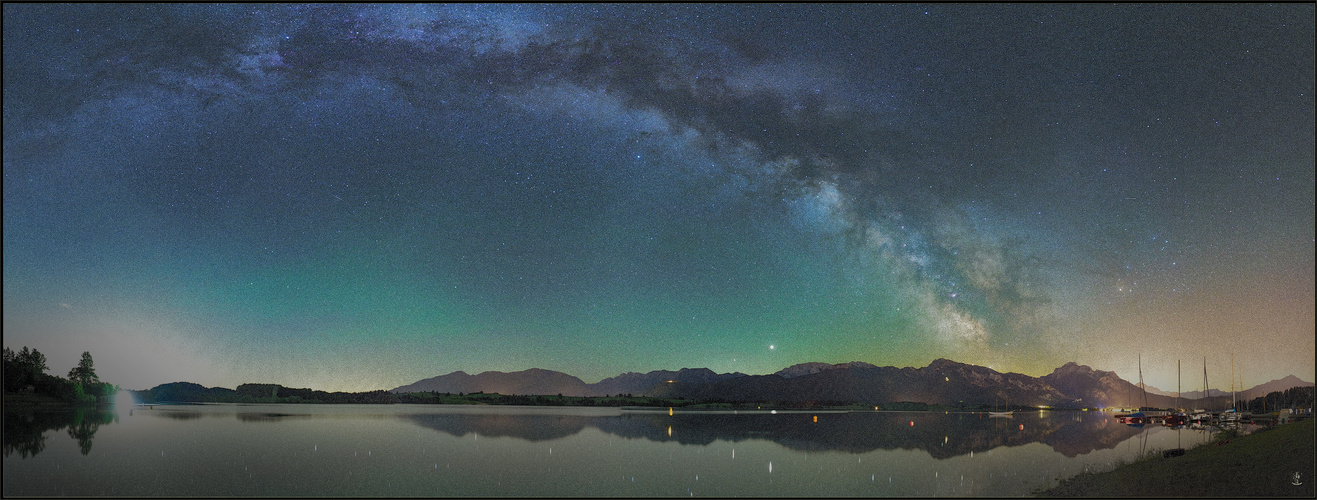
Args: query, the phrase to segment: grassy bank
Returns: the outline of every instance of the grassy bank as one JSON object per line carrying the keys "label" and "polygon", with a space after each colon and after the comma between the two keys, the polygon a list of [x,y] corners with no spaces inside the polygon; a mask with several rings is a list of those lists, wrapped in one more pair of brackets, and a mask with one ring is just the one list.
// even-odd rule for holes
{"label": "grassy bank", "polygon": [[[1282,425],[1246,436],[1237,437],[1222,445],[1209,444],[1188,450],[1184,456],[1167,458],[1157,454],[1103,473],[1083,474],[1061,482],[1057,487],[1036,494],[1045,497],[1313,497],[1317,490],[1317,419],[1308,419],[1304,421]],[[1296,472],[1301,485],[1294,485]]]}

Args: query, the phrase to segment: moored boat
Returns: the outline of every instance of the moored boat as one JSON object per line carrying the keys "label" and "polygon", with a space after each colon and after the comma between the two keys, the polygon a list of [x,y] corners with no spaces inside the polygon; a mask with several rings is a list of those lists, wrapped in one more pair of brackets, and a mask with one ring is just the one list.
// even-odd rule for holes
{"label": "moored boat", "polygon": [[1121,418],[1121,422],[1125,424],[1132,425],[1140,425],[1144,424],[1148,422],[1148,416],[1141,412],[1137,412]]}

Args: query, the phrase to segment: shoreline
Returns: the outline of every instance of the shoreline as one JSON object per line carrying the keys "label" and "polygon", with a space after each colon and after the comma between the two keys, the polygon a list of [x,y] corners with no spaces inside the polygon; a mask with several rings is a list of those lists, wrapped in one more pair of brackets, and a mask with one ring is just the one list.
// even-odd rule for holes
{"label": "shoreline", "polygon": [[95,403],[78,403],[43,394],[23,393],[13,393],[5,392],[3,396],[3,402],[2,406],[4,410],[19,409],[69,409],[92,408],[106,408],[110,405]]}
{"label": "shoreline", "polygon": [[1313,497],[1317,490],[1317,419],[1308,418],[1241,436],[1228,438],[1228,443],[1208,444],[1189,449],[1182,456],[1163,458],[1160,450],[1134,462],[1120,465],[1106,472],[1082,474],[1062,481],[1054,488],[1033,493],[1038,497]]}

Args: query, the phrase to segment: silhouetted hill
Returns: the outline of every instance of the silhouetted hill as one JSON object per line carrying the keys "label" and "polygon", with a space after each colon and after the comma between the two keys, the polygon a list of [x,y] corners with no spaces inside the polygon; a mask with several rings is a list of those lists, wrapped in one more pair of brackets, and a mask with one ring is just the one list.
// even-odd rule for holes
{"label": "silhouetted hill", "polygon": [[174,382],[160,385],[144,391],[130,391],[139,402],[225,402],[232,401],[238,394],[236,390],[219,387],[208,388],[198,384],[187,382]]}
{"label": "silhouetted hill", "polygon": [[775,373],[775,374],[784,378],[790,378],[818,373],[829,370],[855,368],[878,368],[872,364],[856,361],[848,363],[831,364],[816,362],[803,363],[790,366]]}
{"label": "silhouetted hill", "polygon": [[747,376],[740,372],[719,374],[707,368],[692,369],[683,367],[680,371],[660,370],[653,371],[643,374],[632,372],[604,379],[597,383],[587,385],[591,396],[602,396],[618,394],[642,394],[650,391],[660,384],[671,383],[708,383],[733,378]]}
{"label": "silhouetted hill", "polygon": [[[1107,371],[1095,370],[1085,365],[1070,362],[1040,378],[1061,392],[1073,398],[1072,400],[1077,406],[1098,407],[1118,407],[1143,406],[1143,391],[1131,383],[1122,379],[1113,372]],[[1152,404],[1152,398],[1161,396],[1149,393],[1149,403]]]}
{"label": "silhouetted hill", "polygon": [[706,383],[745,375],[740,373],[718,374],[706,368],[691,369],[684,368],[678,371],[658,370],[643,374],[631,372],[608,378],[594,384],[587,384],[576,377],[552,370],[534,369],[508,373],[492,371],[471,375],[461,371],[427,379],[393,389],[393,393],[431,391],[443,393],[467,393],[478,392],[525,395],[605,396],[619,394],[640,394],[648,392],[658,385],[671,382],[692,383]]}
{"label": "silhouetted hill", "polygon": [[[534,369],[510,373],[492,372],[470,375],[460,371],[393,389],[394,393],[429,391],[453,393],[479,392],[526,395],[607,396],[617,394],[631,394],[662,398],[725,401],[773,401],[812,404],[917,402],[926,404],[1001,406],[1049,406],[1059,408],[1100,407],[1176,407],[1176,396],[1147,392],[1113,373],[1070,362],[1042,377],[1000,372],[985,367],[938,359],[923,368],[880,367],[865,362],[796,364],[769,375],[720,374],[706,368],[652,371],[645,374],[629,372],[590,385],[562,372]],[[1206,400],[1192,397],[1193,393],[1184,393],[1177,405],[1186,408],[1222,409],[1230,405],[1230,394],[1226,391]],[[1291,376],[1239,393],[1240,400],[1294,387],[1314,385]]]}
{"label": "silhouetted hill", "polygon": [[1295,387],[1313,387],[1315,384],[1311,382],[1305,382],[1293,375],[1288,375],[1283,378],[1267,382],[1241,392],[1241,398],[1248,399],[1265,396],[1272,392],[1283,391]]}
{"label": "silhouetted hill", "polygon": [[[989,368],[939,359],[924,368],[879,367],[865,363],[838,364],[810,363],[796,365],[772,375],[750,376],[702,384],[667,384],[646,395],[655,397],[742,401],[843,402],[919,402],[931,404],[999,406],[1048,406],[1060,408],[1095,407],[1137,407],[1142,406],[1222,409],[1230,405],[1229,393],[1210,398],[1176,397],[1143,392],[1136,384],[1123,380],[1112,372],[1096,370],[1076,363],[1068,363],[1048,375],[1038,378],[1016,373],[1000,373]],[[1266,389],[1276,390],[1307,384],[1295,378],[1287,378]],[[1256,390],[1258,396],[1266,394]]]}
{"label": "silhouetted hill", "polygon": [[851,363],[827,366],[808,365],[789,370],[790,378],[779,374],[740,377],[707,384],[668,384],[647,395],[658,397],[698,399],[751,400],[831,403],[836,402],[896,402],[905,401],[938,404],[1002,405],[1006,404],[1063,406],[1071,399],[1039,379],[1020,374],[1010,373],[1003,374],[989,368],[938,359],[925,368],[911,368],[879,367],[865,363]]}
{"label": "silhouetted hill", "polygon": [[474,376],[460,371],[423,380],[393,389],[388,392],[414,392],[465,393],[480,392],[513,395],[547,395],[560,394],[568,396],[586,396],[589,390],[586,384],[579,378],[556,371],[533,368],[526,370],[508,373],[496,371],[486,371]]}

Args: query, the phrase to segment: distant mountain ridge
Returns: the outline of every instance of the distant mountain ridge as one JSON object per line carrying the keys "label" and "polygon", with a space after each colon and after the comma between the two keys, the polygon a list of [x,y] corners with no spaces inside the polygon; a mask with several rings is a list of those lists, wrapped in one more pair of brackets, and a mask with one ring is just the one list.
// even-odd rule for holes
{"label": "distant mountain ridge", "polygon": [[847,363],[832,364],[817,362],[812,362],[797,364],[775,372],[775,374],[784,378],[790,378],[818,373],[829,370],[856,368],[877,368],[877,366],[863,362],[855,361]]}
{"label": "distant mountain ridge", "polygon": [[619,394],[642,394],[663,383],[697,384],[714,382],[725,379],[746,376],[742,373],[718,374],[707,368],[652,371],[644,374],[629,372],[592,384],[588,384],[576,377],[559,372],[534,368],[517,372],[490,371],[472,375],[459,371],[422,380],[390,390],[395,393],[410,392],[468,393],[477,392],[524,395],[605,396]]}
{"label": "distant mountain ridge", "polygon": [[[1238,390],[1235,395],[1236,399],[1243,398],[1250,399],[1263,396],[1271,392],[1282,391],[1289,388],[1315,386],[1310,382],[1305,382],[1292,374],[1282,378],[1274,380],[1243,390]],[[1232,392],[1228,389],[1209,388],[1208,393],[1210,397],[1230,397]],[[1155,394],[1172,397],[1176,397],[1176,393],[1172,391],[1164,391],[1152,386],[1146,386],[1147,391],[1151,394]],[[1196,399],[1204,397],[1201,390],[1195,391],[1184,391],[1179,394],[1179,398]]]}
{"label": "distant mountain ridge", "polygon": [[[395,388],[388,392],[492,393],[526,395],[604,396],[630,394],[656,397],[735,401],[845,402],[863,401],[918,402],[933,404],[1015,405],[1065,407],[1100,407],[1175,406],[1177,398],[1150,388],[1147,392],[1113,373],[1070,362],[1039,378],[1016,373],[1001,373],[989,368],[939,358],[923,368],[881,367],[860,361],[834,364],[813,362],[793,365],[768,375],[720,374],[706,368],[652,371],[645,374],[630,372],[589,384],[576,377],[552,370],[532,369],[509,373],[493,371],[472,375],[458,371]],[[1237,399],[1248,399],[1275,391],[1315,385],[1291,375],[1235,394]],[[1213,389],[1209,399],[1185,391],[1178,398],[1182,407],[1222,408],[1230,403],[1230,392]]]}

